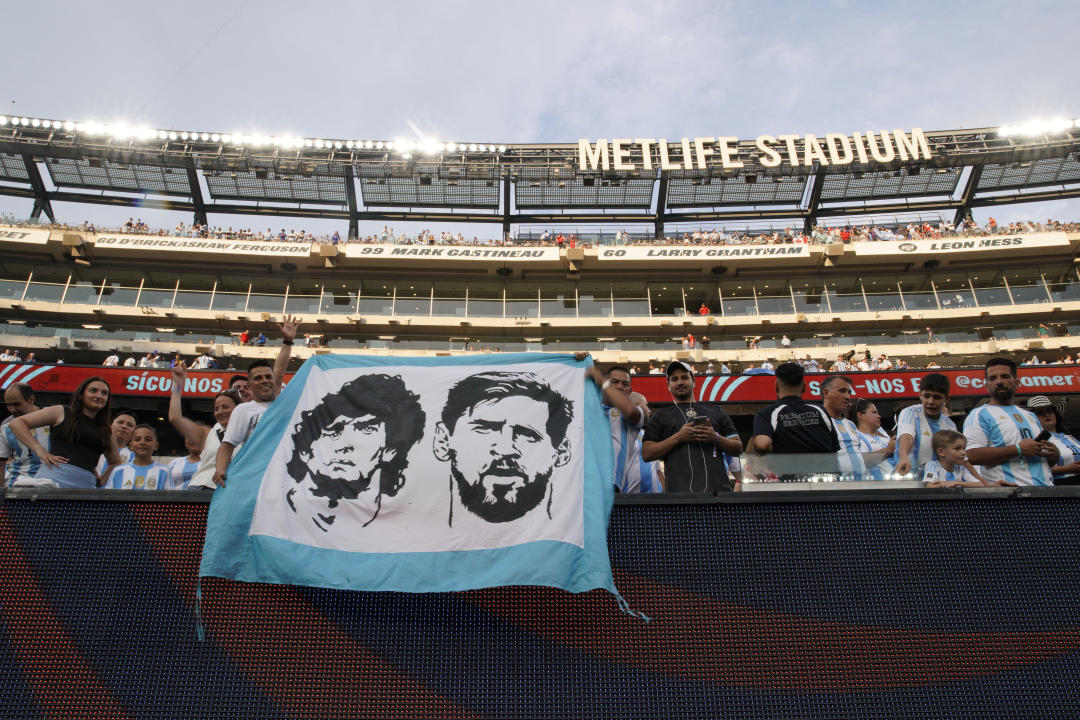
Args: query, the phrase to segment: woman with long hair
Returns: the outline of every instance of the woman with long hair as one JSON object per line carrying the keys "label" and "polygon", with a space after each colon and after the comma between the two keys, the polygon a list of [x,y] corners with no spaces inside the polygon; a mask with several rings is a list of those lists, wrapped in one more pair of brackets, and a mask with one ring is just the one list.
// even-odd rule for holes
{"label": "woman with long hair", "polygon": [[874,402],[865,398],[859,398],[853,407],[853,419],[857,426],[860,443],[861,453],[881,453],[885,457],[880,462],[869,467],[872,479],[877,480],[890,479],[893,470],[892,457],[895,446],[895,438],[891,437],[881,426],[881,417]]}
{"label": "woman with long hair", "polygon": [[170,423],[185,439],[186,443],[197,444],[202,448],[198,467],[185,486],[186,489],[214,490],[216,486],[213,482],[213,477],[217,452],[231,416],[232,412],[241,401],[239,392],[235,390],[226,390],[214,397],[213,413],[216,424],[210,429],[182,415],[181,398],[186,379],[186,369],[182,366],[172,369],[173,380],[168,415]]}
{"label": "woman with long hair", "polygon": [[[99,377],[90,377],[79,384],[69,406],[53,406],[13,419],[9,425],[18,439],[41,459],[43,465],[33,477],[39,484],[52,484],[64,488],[93,488],[99,486],[111,469],[121,463],[111,429],[111,391],[106,381]],[[44,448],[31,431],[40,427],[50,427],[50,448]],[[107,459],[106,471],[99,476],[95,468],[101,455]]]}

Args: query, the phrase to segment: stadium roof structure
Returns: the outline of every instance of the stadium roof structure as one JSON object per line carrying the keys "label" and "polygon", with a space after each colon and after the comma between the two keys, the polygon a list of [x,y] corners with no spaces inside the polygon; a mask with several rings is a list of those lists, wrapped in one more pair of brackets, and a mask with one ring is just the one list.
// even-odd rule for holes
{"label": "stadium roof structure", "polygon": [[325,140],[150,130],[124,131],[55,120],[1,117],[0,122],[0,194],[34,199],[33,218],[44,214],[55,220],[53,201],[145,207],[192,212],[197,223],[206,224],[208,213],[346,219],[353,237],[360,221],[468,222],[502,224],[505,233],[515,224],[629,224],[654,226],[659,237],[667,223],[772,220],[812,227],[819,218],[918,211],[954,211],[959,219],[976,207],[1080,197],[1080,123],[1073,121],[1039,132],[1016,132],[1004,127],[925,132],[929,156],[885,161],[765,165],[755,154],[755,140],[736,141],[735,150],[748,161],[734,168],[714,155],[691,169],[662,169],[647,158],[628,169],[589,169],[584,162],[582,144],[505,144],[408,143],[416,152],[403,152],[402,143]]}

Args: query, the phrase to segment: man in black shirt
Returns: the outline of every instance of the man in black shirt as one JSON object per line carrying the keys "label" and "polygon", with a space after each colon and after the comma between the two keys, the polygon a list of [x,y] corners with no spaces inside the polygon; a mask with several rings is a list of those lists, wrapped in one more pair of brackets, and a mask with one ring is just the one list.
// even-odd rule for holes
{"label": "man in black shirt", "polygon": [[709,403],[697,403],[693,402],[694,376],[691,367],[681,361],[672,361],[667,367],[668,388],[676,403],[655,410],[645,429],[642,456],[647,461],[663,459],[665,464],[666,492],[709,492],[734,490],[734,482],[728,474],[724,454],[735,458],[743,452],[742,443],[729,416],[717,406]]}
{"label": "man in black shirt", "polygon": [[802,395],[805,389],[804,368],[797,363],[787,362],[776,368],[775,372],[778,401],[756,413],[753,426],[754,436],[750,442],[751,450],[759,454],[778,453],[788,454],[829,453],[834,454],[839,451],[839,441],[831,419],[821,405],[804,401]]}

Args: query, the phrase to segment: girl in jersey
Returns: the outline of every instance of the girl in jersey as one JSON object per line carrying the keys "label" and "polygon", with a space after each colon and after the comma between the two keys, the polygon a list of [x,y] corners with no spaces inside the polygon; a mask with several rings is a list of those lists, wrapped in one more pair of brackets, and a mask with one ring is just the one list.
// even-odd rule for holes
{"label": "girl in jersey", "polygon": [[176,458],[168,464],[169,478],[167,489],[176,490],[186,490],[198,467],[201,457],[203,441],[193,436],[185,438],[185,447],[189,453],[185,456]]}
{"label": "girl in jersey", "polygon": [[896,441],[881,426],[881,417],[875,404],[872,400],[861,398],[855,402],[854,411],[860,442],[860,451],[864,453],[882,453],[884,457],[883,461],[869,467],[872,480],[883,480],[890,479],[893,471],[892,457]]}

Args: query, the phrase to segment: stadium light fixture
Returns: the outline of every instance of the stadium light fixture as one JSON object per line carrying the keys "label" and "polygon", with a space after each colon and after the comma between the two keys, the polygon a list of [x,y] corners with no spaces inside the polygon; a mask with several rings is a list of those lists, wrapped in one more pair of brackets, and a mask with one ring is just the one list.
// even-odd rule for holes
{"label": "stadium light fixture", "polygon": [[506,147],[505,145],[501,145],[498,147],[498,151],[501,153],[505,153],[506,151]]}
{"label": "stadium light fixture", "polygon": [[5,116],[0,116],[0,126],[3,126],[8,124],[8,118]]}
{"label": "stadium light fixture", "polygon": [[221,136],[221,141],[224,143],[228,144],[232,142],[232,135],[230,134],[225,134]]}
{"label": "stadium light fixture", "polygon": [[218,142],[220,139],[220,135],[215,133],[216,134],[211,134],[210,139],[214,142]]}
{"label": "stadium light fixture", "polygon": [[40,127],[41,123],[39,119],[35,118],[31,120],[31,125],[36,128],[36,127]]}
{"label": "stadium light fixture", "polygon": [[77,125],[72,121],[66,121],[64,124],[64,129],[69,132],[73,131]]}
{"label": "stadium light fixture", "polygon": [[[373,142],[369,140],[364,143],[366,149],[371,149],[373,146]],[[382,144],[381,141],[378,145],[378,147],[382,148]]]}
{"label": "stadium light fixture", "polygon": [[354,145],[353,141],[350,140],[346,142],[346,148],[349,149],[353,149]]}
{"label": "stadium light fixture", "polygon": [[175,132],[169,132],[168,135],[169,140],[174,140],[174,141],[178,139],[178,134]]}

